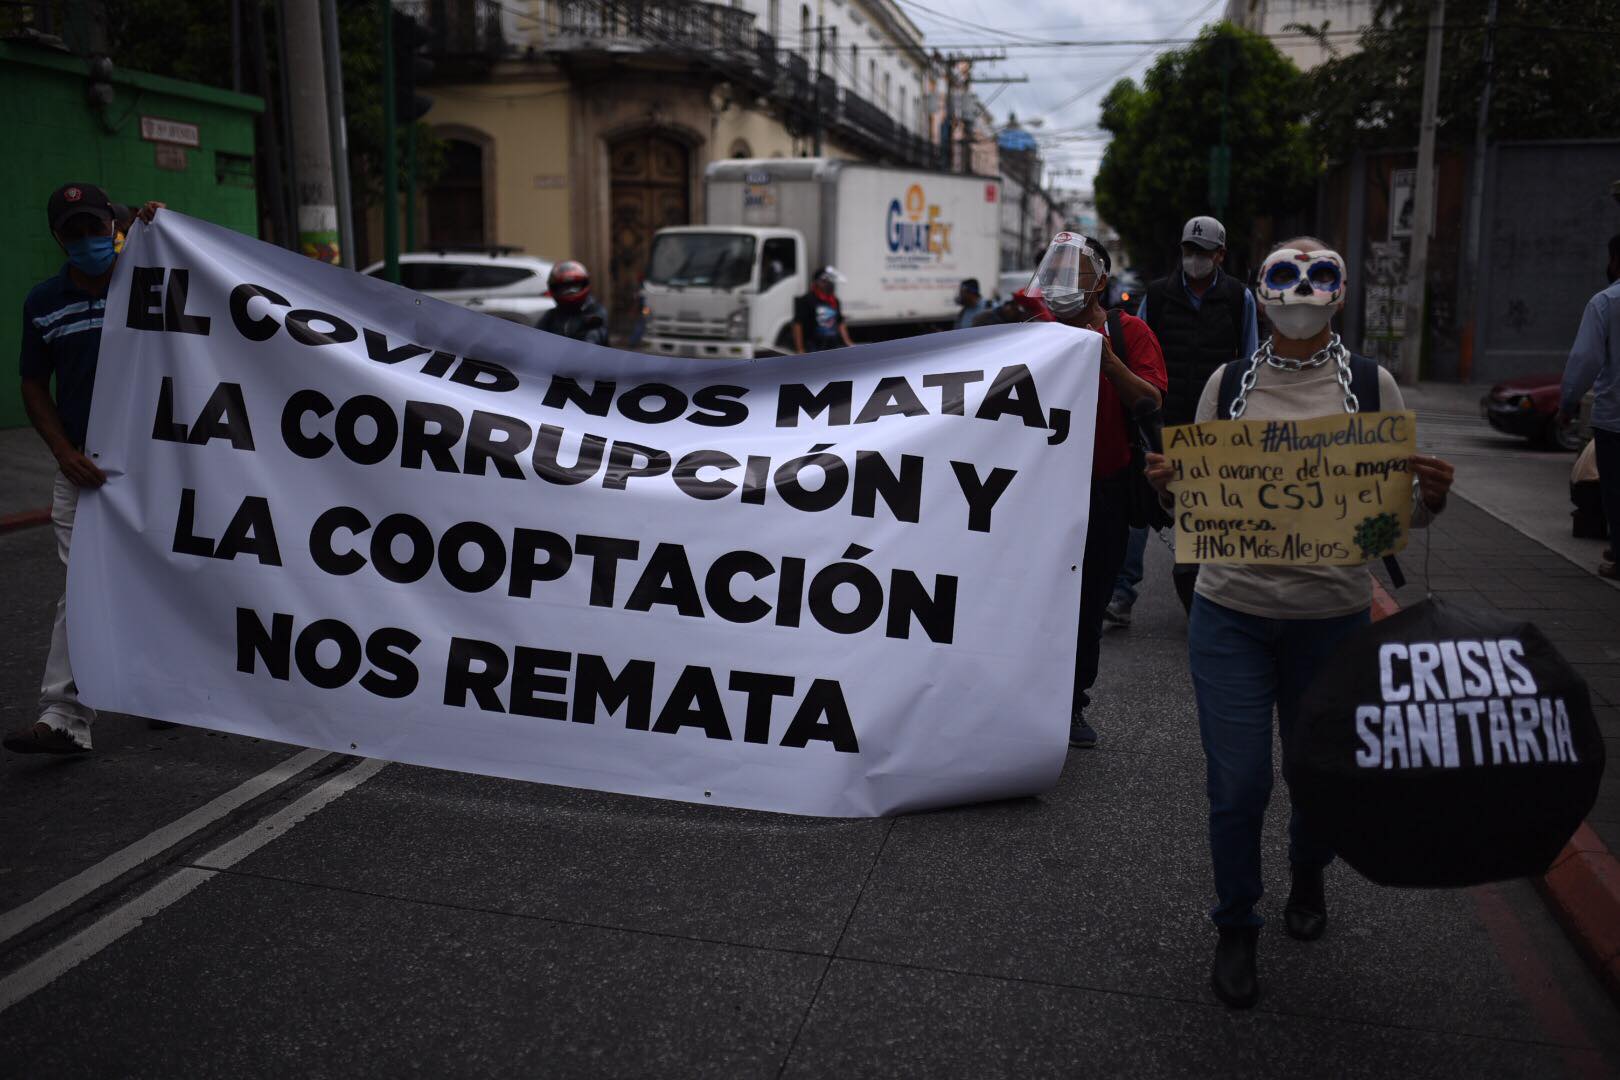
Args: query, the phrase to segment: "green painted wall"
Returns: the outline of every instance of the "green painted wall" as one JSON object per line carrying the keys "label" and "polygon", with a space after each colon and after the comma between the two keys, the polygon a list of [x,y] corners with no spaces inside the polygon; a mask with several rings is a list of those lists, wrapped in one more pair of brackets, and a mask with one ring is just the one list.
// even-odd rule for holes
{"label": "green painted wall", "polygon": [[[65,258],[50,233],[44,210],[50,193],[64,182],[98,183],[118,203],[137,204],[152,200],[254,236],[258,235],[254,166],[254,118],[264,108],[259,98],[142,73],[114,71],[115,100],[105,110],[92,107],[86,94],[90,82],[87,63],[66,53],[29,44],[0,42],[0,197],[0,236],[5,236],[7,252],[0,269],[0,428],[25,425],[17,370],[22,301],[34,284],[58,271]],[[142,115],[195,124],[199,129],[201,148],[187,149],[185,171],[160,170],[155,164],[155,144],[141,139]]]}

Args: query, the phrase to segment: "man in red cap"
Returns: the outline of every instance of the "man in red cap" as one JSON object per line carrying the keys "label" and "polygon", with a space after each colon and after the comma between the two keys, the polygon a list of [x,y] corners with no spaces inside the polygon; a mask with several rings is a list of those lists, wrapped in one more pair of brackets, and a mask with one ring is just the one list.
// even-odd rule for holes
{"label": "man in red cap", "polygon": [[[47,201],[48,225],[68,259],[59,272],[32,288],[24,303],[20,364],[22,400],[31,423],[55,456],[59,467],[53,491],[52,516],[60,559],[66,565],[79,490],[104,483],[106,476],[84,451],[107,292],[117,256],[115,237],[117,209],[100,186],[72,182],[57,189]],[[68,655],[65,594],[58,606],[42,687],[38,722],[5,736],[4,747],[15,752],[68,754],[89,751],[95,711],[80,702]],[[147,223],[162,204],[149,201],[138,214]]]}

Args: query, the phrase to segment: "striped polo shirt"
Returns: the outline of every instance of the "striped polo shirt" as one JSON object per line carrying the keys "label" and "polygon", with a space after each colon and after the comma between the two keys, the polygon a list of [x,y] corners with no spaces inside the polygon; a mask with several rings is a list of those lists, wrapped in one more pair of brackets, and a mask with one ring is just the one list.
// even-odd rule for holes
{"label": "striped polo shirt", "polygon": [[33,287],[24,302],[19,372],[26,379],[54,378],[56,407],[68,438],[81,449],[85,442],[105,308],[105,298],[85,292],[72,281],[66,263],[58,274]]}

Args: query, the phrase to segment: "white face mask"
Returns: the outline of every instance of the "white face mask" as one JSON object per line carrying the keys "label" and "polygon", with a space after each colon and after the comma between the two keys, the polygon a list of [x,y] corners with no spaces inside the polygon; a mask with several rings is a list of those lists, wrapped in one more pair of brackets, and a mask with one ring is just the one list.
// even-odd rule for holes
{"label": "white face mask", "polygon": [[1315,337],[1330,324],[1335,308],[1329,305],[1265,303],[1265,312],[1276,333],[1283,337],[1296,340],[1307,340]]}
{"label": "white face mask", "polygon": [[1055,317],[1060,320],[1066,320],[1076,315],[1086,307],[1089,293],[1081,290],[1071,290],[1054,287],[1048,287],[1043,293],[1043,298]]}
{"label": "white face mask", "polygon": [[1215,267],[1213,256],[1206,254],[1184,254],[1182,258],[1182,266],[1187,277],[1196,280],[1201,280],[1211,274]]}

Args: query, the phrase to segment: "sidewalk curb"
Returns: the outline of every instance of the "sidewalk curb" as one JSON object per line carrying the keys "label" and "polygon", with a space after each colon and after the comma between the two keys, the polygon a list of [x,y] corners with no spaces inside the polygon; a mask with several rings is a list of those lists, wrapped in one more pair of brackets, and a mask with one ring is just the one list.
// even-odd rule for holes
{"label": "sidewalk curb", "polygon": [[[1553,863],[1548,873],[1534,883],[1539,894],[1612,996],[1620,1003],[1620,861],[1584,821]],[[1373,579],[1373,620],[1385,619],[1400,610],[1399,605],[1377,579]]]}
{"label": "sidewalk curb", "polygon": [[6,515],[0,515],[0,534],[6,533],[24,528],[47,524],[51,521],[51,511],[49,507],[45,507]]}

